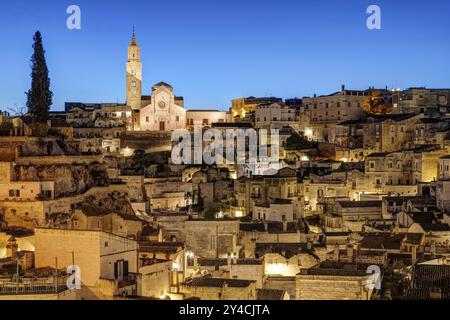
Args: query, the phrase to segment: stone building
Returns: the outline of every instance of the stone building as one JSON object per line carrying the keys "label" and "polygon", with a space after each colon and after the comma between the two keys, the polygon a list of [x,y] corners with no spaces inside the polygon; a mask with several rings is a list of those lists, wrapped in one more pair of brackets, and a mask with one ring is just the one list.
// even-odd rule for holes
{"label": "stone building", "polygon": [[140,280],[138,282],[137,295],[143,297],[149,297],[158,299],[164,298],[169,294],[172,283],[172,261],[159,259],[141,259],[139,267],[139,276]]}
{"label": "stone building", "polygon": [[415,127],[415,145],[438,145],[443,149],[448,143],[449,136],[448,135],[450,128],[450,124],[447,119],[439,118],[422,118],[416,122]]}
{"label": "stone building", "polygon": [[297,112],[295,108],[291,108],[284,104],[278,103],[269,103],[267,104],[261,104],[256,107],[255,112],[255,128],[264,129],[280,129],[284,127],[292,127],[297,129],[297,131],[299,130]]}
{"label": "stone building", "polygon": [[244,215],[251,214],[253,213],[255,205],[269,205],[271,200],[280,199],[290,200],[294,201],[298,200],[298,196],[297,175],[295,170],[288,168],[282,168],[277,174],[269,176],[254,176],[250,178],[243,177],[235,181],[234,190],[235,196],[234,207],[238,210],[242,211]]}
{"label": "stone building", "polygon": [[181,284],[180,288],[180,292],[185,298],[196,297],[202,300],[256,300],[256,282],[247,280],[224,279],[203,277],[205,278],[197,278]]}
{"label": "stone building", "polygon": [[343,221],[352,220],[362,221],[369,220],[382,220],[382,201],[336,201],[333,212],[343,219]]}
{"label": "stone building", "polygon": [[[395,194],[409,196],[413,196],[417,194],[417,183],[421,181],[425,177],[433,173],[421,173],[422,168],[429,172],[433,170],[433,166],[429,167],[422,167],[419,159],[415,159],[414,152],[401,151],[390,153],[373,153],[366,157],[365,164],[365,173],[368,183],[368,191],[373,191],[388,194]],[[437,176],[437,163],[435,172]]]}
{"label": "stone building", "polygon": [[262,104],[281,103],[284,101],[280,98],[270,97],[261,97],[257,98],[255,97],[249,97],[247,98],[241,98],[232,100],[231,114],[233,118],[233,122],[238,122],[246,118],[249,113],[253,113],[258,106]]}
{"label": "stone building", "polygon": [[338,263],[327,261],[309,269],[302,270],[296,277],[296,300],[370,300],[373,290],[368,287],[368,283],[371,283],[371,276],[367,274],[367,266],[362,265]]}
{"label": "stone building", "polygon": [[83,128],[78,127],[74,128],[73,141],[78,144],[78,149],[81,153],[88,154],[96,153],[111,154],[117,154],[121,152],[122,145],[121,142],[121,138],[125,133],[127,129],[123,126],[118,127],[81,127]]}
{"label": "stone building", "polygon": [[131,111],[125,104],[115,103],[91,103],[67,102],[65,105],[65,121],[74,128],[113,128],[128,127],[131,120]]}
{"label": "stone building", "polygon": [[182,98],[176,97],[173,93],[173,87],[161,81],[160,83],[154,85],[152,89],[152,95],[149,97],[142,97],[148,99],[142,101],[143,105],[140,109],[140,123],[139,130],[144,131],[159,131],[163,132],[168,131],[173,131],[177,129],[184,129],[186,126],[186,112]]}
{"label": "stone building", "polygon": [[90,299],[103,298],[110,299],[115,296],[136,294],[136,282],[134,276],[138,271],[138,246],[136,241],[99,231],[43,229],[35,229],[36,242],[35,257],[36,268],[49,267],[66,270],[68,266],[77,265],[80,270],[82,289],[76,294],[83,298]]}
{"label": "stone building", "polygon": [[186,116],[187,120],[186,125],[186,129],[193,131],[195,125],[200,125],[203,129],[207,129],[211,128],[214,123],[228,123],[232,121],[231,115],[229,112],[216,110],[188,110]]}
{"label": "stone building", "polygon": [[185,222],[186,245],[188,249],[193,252],[196,256],[206,258],[226,258],[231,254],[238,254],[239,250],[238,246],[239,224],[239,220],[189,220]]}
{"label": "stone building", "polygon": [[437,182],[436,187],[436,199],[437,205],[439,209],[448,212],[450,212],[450,180],[441,180]]}
{"label": "stone building", "polygon": [[139,239],[142,231],[143,224],[144,222],[134,215],[129,213],[128,214],[121,212],[114,212],[97,207],[87,206],[82,206],[81,209],[76,209],[71,219],[71,224],[70,228],[76,230],[97,230],[137,240]]}
{"label": "stone building", "polygon": [[209,274],[215,277],[221,277],[240,280],[250,280],[256,282],[256,288],[260,289],[264,287],[265,273],[265,265],[263,259],[253,259],[233,257],[231,255],[224,259],[208,259],[200,258],[196,259],[196,263],[193,267],[197,267],[196,274]]}
{"label": "stone building", "polygon": [[15,171],[15,165],[10,162],[0,162],[0,200],[5,201],[31,201],[43,199],[47,199],[49,200],[54,199],[55,193],[55,181],[21,181],[16,178],[18,178]]}
{"label": "stone building", "polygon": [[394,112],[399,113],[430,113],[436,111],[440,112],[440,109],[444,109],[444,113],[446,112],[448,107],[450,107],[450,89],[431,89],[423,87],[418,87],[412,88],[394,94],[395,101]]}
{"label": "stone building", "polygon": [[450,291],[447,280],[450,276],[450,265],[446,262],[443,264],[418,264],[413,267],[411,273],[411,287],[407,293],[407,300],[448,300],[450,297]]}
{"label": "stone building", "polygon": [[415,137],[415,123],[423,116],[414,114],[397,114],[393,115],[388,115],[370,116],[364,126],[364,136],[363,145],[364,149],[374,152],[394,152],[394,151],[411,149],[414,147]]}
{"label": "stone building", "polygon": [[186,207],[192,203],[193,189],[192,183],[184,183],[177,178],[173,179],[167,178],[147,178],[144,182],[144,187],[146,196],[149,201],[149,203],[151,210],[156,210],[161,209],[175,211]]}
{"label": "stone building", "polygon": [[301,129],[309,140],[324,142],[329,142],[333,143],[336,139],[336,125],[341,122],[349,120],[357,120],[362,118],[365,114],[363,107],[364,104],[369,102],[372,92],[371,90],[360,91],[356,90],[347,90],[342,85],[342,91],[329,95],[303,99],[303,107],[300,116]]}
{"label": "stone building", "polygon": [[277,221],[280,222],[290,222],[295,221],[301,217],[296,214],[301,210],[298,207],[300,204],[295,205],[292,200],[275,199],[267,205],[255,205],[253,213],[253,220]]}
{"label": "stone building", "polygon": [[450,155],[450,148],[446,148],[442,149],[434,148],[426,149],[428,148],[416,148],[412,154],[413,158],[412,160],[414,176],[414,180],[417,182],[425,182],[429,183],[438,179],[439,171],[439,160]]}
{"label": "stone building", "polygon": [[450,180],[450,155],[449,155],[441,157],[438,161],[438,180]]}
{"label": "stone building", "polygon": [[420,182],[426,182],[437,181],[438,175],[439,159],[448,154],[448,149],[439,149],[434,146],[430,146],[409,150],[386,153],[373,153],[366,157],[365,164],[365,173],[367,180],[374,182],[370,187],[370,191],[374,188],[380,192],[404,195],[415,195],[417,191],[417,184]]}
{"label": "stone building", "polygon": [[320,262],[320,257],[317,256],[314,251],[314,247],[312,244],[288,243],[257,243],[255,249],[255,253],[259,258],[263,258],[265,265],[265,275],[269,277],[293,277],[303,269],[308,269]]}

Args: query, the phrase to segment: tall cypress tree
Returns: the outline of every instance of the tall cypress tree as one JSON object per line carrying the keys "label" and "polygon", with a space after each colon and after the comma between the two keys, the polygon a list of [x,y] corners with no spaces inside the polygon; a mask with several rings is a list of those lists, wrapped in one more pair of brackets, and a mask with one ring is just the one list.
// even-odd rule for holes
{"label": "tall cypress tree", "polygon": [[27,93],[27,106],[29,114],[31,115],[36,123],[46,123],[49,118],[49,112],[52,101],[53,94],[50,90],[50,80],[48,74],[48,69],[45,57],[45,51],[43,48],[41,32],[37,31],[34,36],[34,42],[33,46],[34,52],[31,59],[32,69],[31,77],[32,79],[31,88]]}

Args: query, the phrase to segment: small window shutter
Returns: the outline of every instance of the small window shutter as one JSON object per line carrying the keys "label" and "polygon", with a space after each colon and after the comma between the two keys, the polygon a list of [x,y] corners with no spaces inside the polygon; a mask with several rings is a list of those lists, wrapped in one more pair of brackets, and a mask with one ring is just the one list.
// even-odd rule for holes
{"label": "small window shutter", "polygon": [[118,278],[118,266],[117,262],[115,263],[114,264],[114,278]]}

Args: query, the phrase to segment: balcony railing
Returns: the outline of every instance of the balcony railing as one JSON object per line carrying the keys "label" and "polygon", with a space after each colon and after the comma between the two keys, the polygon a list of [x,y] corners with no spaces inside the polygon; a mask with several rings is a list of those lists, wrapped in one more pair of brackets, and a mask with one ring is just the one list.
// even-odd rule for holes
{"label": "balcony railing", "polygon": [[68,276],[64,276],[59,278],[53,283],[48,281],[48,279],[41,279],[35,280],[27,278],[22,278],[17,281],[13,281],[13,279],[0,279],[0,296],[5,295],[21,295],[44,294],[59,294],[68,290],[67,283]]}
{"label": "balcony railing", "polygon": [[129,273],[128,275],[124,276],[122,280],[120,281],[118,281],[118,287],[119,289],[136,285],[137,284],[137,280],[138,274],[134,273]]}

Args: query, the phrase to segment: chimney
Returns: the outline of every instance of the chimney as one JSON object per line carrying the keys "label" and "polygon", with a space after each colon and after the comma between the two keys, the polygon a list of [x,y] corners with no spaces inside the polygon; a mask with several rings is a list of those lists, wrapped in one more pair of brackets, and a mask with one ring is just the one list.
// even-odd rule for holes
{"label": "chimney", "polygon": [[431,255],[433,259],[436,257],[436,246],[433,242],[433,244],[431,244],[430,251]]}
{"label": "chimney", "polygon": [[350,261],[354,262],[353,261],[354,253],[354,249],[353,245],[348,245],[347,248],[347,258],[351,260]]}
{"label": "chimney", "polygon": [[15,253],[19,251],[19,246],[18,246],[16,238],[13,236],[11,236],[8,240],[6,248],[7,250],[7,257],[14,257]]}
{"label": "chimney", "polygon": [[395,221],[394,232],[395,235],[398,235],[399,233],[399,225],[398,221]]}
{"label": "chimney", "polygon": [[416,246],[412,246],[412,256],[411,254],[412,260],[412,264],[415,265],[417,261],[417,248]]}
{"label": "chimney", "polygon": [[284,218],[282,223],[283,225],[283,232],[287,232],[288,227],[288,223],[286,219]]}
{"label": "chimney", "polygon": [[225,296],[226,291],[228,290],[229,286],[227,282],[224,282],[222,290],[222,297],[221,299],[225,300],[224,296]]}
{"label": "chimney", "polygon": [[346,88],[345,89],[345,85],[342,85],[341,87],[341,91],[344,92]]}
{"label": "chimney", "polygon": [[265,221],[263,221],[264,227],[265,232],[268,232],[268,225],[267,221],[263,220]]}
{"label": "chimney", "polygon": [[338,244],[336,244],[334,248],[333,256],[333,260],[338,262],[340,259],[340,249]]}

